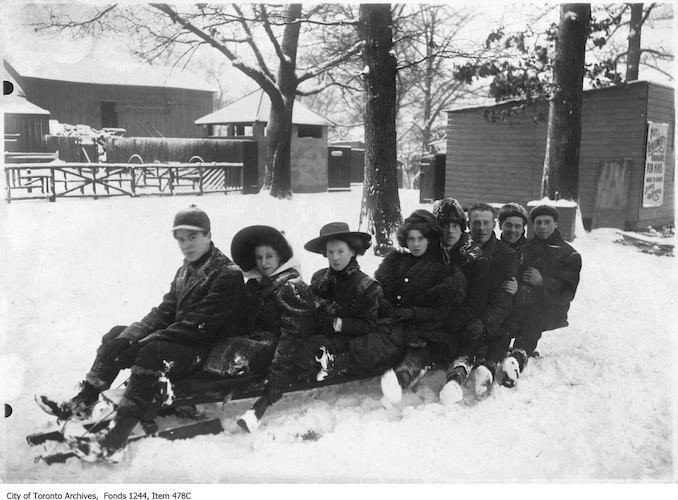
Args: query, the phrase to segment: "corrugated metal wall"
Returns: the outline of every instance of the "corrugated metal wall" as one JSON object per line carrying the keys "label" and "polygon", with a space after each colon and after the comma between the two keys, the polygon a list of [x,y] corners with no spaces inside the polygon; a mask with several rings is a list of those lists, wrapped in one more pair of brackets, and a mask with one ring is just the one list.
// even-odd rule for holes
{"label": "corrugated metal wall", "polygon": [[[467,208],[477,201],[500,202],[516,201],[523,204],[528,201],[541,198],[541,180],[546,143],[546,121],[535,117],[547,112],[547,104],[528,105],[523,111],[511,115],[505,120],[492,121],[487,117],[498,116],[510,106],[505,104],[489,107],[453,111],[448,113],[445,195],[455,197]],[[639,222],[638,213],[642,189],[647,120],[667,121],[669,114],[672,125],[669,134],[673,134],[673,90],[643,82],[635,82],[623,87],[588,91],[584,93],[579,189],[581,210],[584,220],[592,218],[601,165],[607,160],[622,160],[628,157],[632,162],[632,175],[627,210],[627,225],[631,227],[653,224],[664,224],[673,219],[673,144],[670,153],[670,168],[667,154],[667,186],[664,206],[652,211],[657,213]]]}
{"label": "corrugated metal wall", "polygon": [[164,137],[203,137],[204,131],[194,124],[194,120],[213,111],[213,92],[195,90],[154,87],[88,84],[31,78],[23,78],[22,83],[27,99],[39,106],[50,111],[52,119],[71,124],[83,124],[102,129],[101,101],[115,102],[118,119],[118,127],[126,128],[129,136],[154,136],[154,129],[160,131]]}

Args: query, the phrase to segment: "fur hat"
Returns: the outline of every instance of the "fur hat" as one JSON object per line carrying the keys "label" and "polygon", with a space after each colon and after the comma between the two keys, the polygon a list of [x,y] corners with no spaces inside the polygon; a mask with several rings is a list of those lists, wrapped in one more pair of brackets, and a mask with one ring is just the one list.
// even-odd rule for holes
{"label": "fur hat", "polygon": [[397,232],[397,239],[400,246],[404,248],[406,245],[407,238],[409,231],[415,229],[420,231],[425,238],[430,239],[440,239],[440,230],[432,213],[423,209],[417,209],[410,216],[405,219],[403,223],[399,228]]}
{"label": "fur hat", "polygon": [[526,210],[523,206],[515,202],[511,202],[504,205],[499,209],[498,216],[499,225],[503,224],[503,221],[510,217],[521,217],[523,220],[526,226],[528,222],[528,214]]}
{"label": "fur hat", "polygon": [[532,223],[534,223],[535,218],[539,216],[543,216],[545,215],[552,216],[557,223],[558,219],[558,211],[554,206],[550,205],[543,204],[533,208],[530,212],[529,216]]}
{"label": "fur hat", "polygon": [[201,231],[205,233],[210,232],[211,227],[209,218],[205,212],[194,205],[190,205],[189,207],[181,210],[175,215],[172,230],[172,232],[182,229],[192,231]]}
{"label": "fur hat", "polygon": [[455,199],[449,197],[436,201],[433,205],[432,210],[433,214],[437,220],[438,224],[443,225],[452,222],[457,223],[460,227],[462,232],[466,230],[467,226],[466,215],[460,203]]}
{"label": "fur hat", "polygon": [[255,248],[262,245],[269,246],[276,250],[280,259],[280,265],[286,262],[293,256],[293,252],[283,233],[270,226],[256,225],[249,226],[239,231],[233,238],[231,245],[231,253],[233,260],[242,270],[246,272],[256,267],[256,263],[254,253]]}
{"label": "fur hat", "polygon": [[314,253],[325,254],[327,241],[332,240],[340,240],[344,242],[359,255],[363,255],[371,244],[371,235],[364,232],[350,231],[347,223],[343,222],[332,222],[325,225],[320,229],[319,236],[307,242],[304,246],[306,250]]}

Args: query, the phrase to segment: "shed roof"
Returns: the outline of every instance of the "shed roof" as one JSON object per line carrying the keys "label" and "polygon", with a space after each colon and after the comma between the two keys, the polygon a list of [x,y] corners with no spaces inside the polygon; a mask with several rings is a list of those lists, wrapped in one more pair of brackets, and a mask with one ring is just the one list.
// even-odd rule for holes
{"label": "shed roof", "polygon": [[4,75],[4,79],[8,81],[13,85],[13,89],[12,93],[3,97],[1,104],[0,110],[8,114],[42,115],[50,115],[50,112],[32,103],[26,99],[24,90],[12,75],[7,70]]}
{"label": "shed roof", "polygon": [[175,68],[145,65],[140,65],[135,67],[121,66],[112,61],[105,61],[93,58],[85,58],[75,63],[64,63],[52,61],[38,61],[33,59],[7,60],[20,77],[33,78],[81,83],[112,85],[141,86],[167,88],[175,88],[213,92],[217,91],[214,87],[202,81],[193,74],[187,73]]}
{"label": "shed roof", "polygon": [[[269,96],[262,90],[260,89],[240,98],[228,105],[216,111],[195,120],[195,124],[200,125],[204,125],[238,123],[268,122],[271,106]],[[309,125],[334,126],[332,122],[312,111],[298,100],[294,103],[292,120],[294,124]]]}

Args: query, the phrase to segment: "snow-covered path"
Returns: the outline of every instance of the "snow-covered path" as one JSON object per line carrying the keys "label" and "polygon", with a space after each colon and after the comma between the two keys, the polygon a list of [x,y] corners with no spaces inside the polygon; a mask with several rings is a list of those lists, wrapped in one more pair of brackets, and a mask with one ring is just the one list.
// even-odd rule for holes
{"label": "snow-covered path", "polygon": [[[39,451],[25,445],[25,434],[49,427],[49,418],[36,407],[31,397],[36,393],[70,396],[88,368],[101,335],[112,326],[137,320],[159,301],[181,260],[169,229],[174,212],[194,202],[211,214],[215,244],[229,254],[232,234],[248,224],[263,223],[285,230],[301,262],[305,279],[324,264],[323,257],[303,251],[303,243],[316,236],[321,225],[332,220],[344,220],[357,227],[361,189],[354,187],[352,192],[295,196],[292,201],[277,201],[265,195],[83,200],[60,200],[56,203],[18,202],[0,207],[0,236],[4,265],[0,317],[4,330],[0,370],[3,400],[12,404],[14,415],[3,420],[1,482],[127,483],[325,481],[499,482],[548,481],[582,482],[608,480],[675,481],[673,460],[676,381],[675,318],[677,285],[675,259],[644,254],[634,248],[615,244],[615,230],[596,230],[574,240],[584,262],[579,292],[570,312],[570,327],[545,334],[538,348],[543,357],[532,360],[516,389],[497,388],[482,404],[445,409],[436,396],[443,382],[441,372],[430,373],[400,407],[388,411],[381,407],[378,380],[367,381],[314,393],[311,397],[287,396],[269,412],[259,432],[252,437],[239,431],[230,418],[249,405],[247,401],[227,406],[222,413],[230,427],[221,435],[171,442],[153,439],[132,445],[124,462],[116,466],[83,464],[77,461],[51,466],[32,463]],[[402,190],[401,201],[405,215],[418,207],[418,192]],[[381,259],[368,255],[360,259],[363,269],[371,275]]]}

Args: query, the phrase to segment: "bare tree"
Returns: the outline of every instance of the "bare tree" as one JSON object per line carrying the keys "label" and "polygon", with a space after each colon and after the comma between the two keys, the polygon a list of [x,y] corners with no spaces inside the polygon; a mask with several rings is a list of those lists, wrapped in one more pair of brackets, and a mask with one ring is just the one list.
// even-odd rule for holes
{"label": "bare tree", "polygon": [[365,65],[363,70],[365,109],[364,115],[365,143],[365,177],[360,222],[366,219],[368,232],[376,238],[375,253],[383,256],[392,245],[391,237],[397,227],[402,222],[396,174],[396,132],[395,125],[396,113],[395,109],[396,93],[396,59],[393,50],[391,6],[387,4],[361,4],[359,17],[361,38],[364,42],[363,59]]}
{"label": "bare tree", "polygon": [[542,183],[542,195],[554,200],[560,198],[578,201],[579,159],[581,136],[581,116],[586,45],[591,15],[591,4],[561,4],[560,9],[560,19],[556,45],[553,76],[555,91],[549,103],[549,112],[546,150]]}
{"label": "bare tree", "polygon": [[[322,10],[322,6],[310,6],[304,14],[301,4],[270,6],[263,4],[199,4],[185,6],[180,10],[167,4],[148,4],[161,17],[154,22],[147,9],[113,5],[96,8],[94,12],[85,8],[76,20],[68,14],[59,15],[57,6],[48,7],[46,18],[36,24],[36,29],[48,29],[67,30],[77,35],[100,34],[107,30],[126,30],[145,42],[136,53],[150,62],[161,57],[174,59],[175,63],[189,60],[201,47],[208,47],[226,58],[236,68],[256,82],[270,98],[271,106],[267,137],[267,162],[266,187],[271,187],[271,195],[282,198],[291,196],[290,153],[292,112],[296,95],[303,93],[300,86],[338,64],[355,55],[360,49],[360,44],[356,43],[337,56],[297,74],[297,51],[302,24],[315,23],[313,16]],[[249,58],[239,54],[249,48]],[[268,48],[261,45],[262,38],[269,42]],[[272,63],[277,65],[277,71],[271,68]],[[255,35],[258,28],[262,36]]]}

